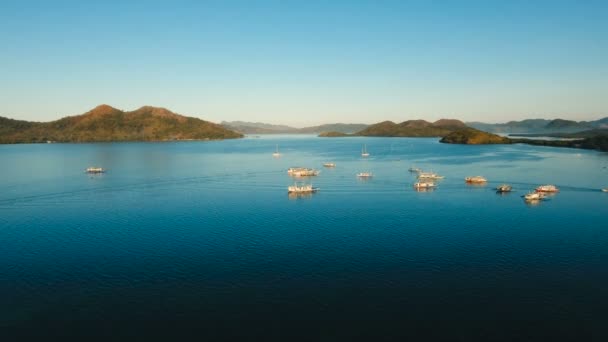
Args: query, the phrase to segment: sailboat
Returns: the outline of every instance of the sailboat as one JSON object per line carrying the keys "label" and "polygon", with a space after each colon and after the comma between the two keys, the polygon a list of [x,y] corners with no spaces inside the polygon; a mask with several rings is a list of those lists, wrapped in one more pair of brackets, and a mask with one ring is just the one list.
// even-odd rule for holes
{"label": "sailboat", "polygon": [[370,155],[367,151],[366,149],[366,145],[364,144],[361,155],[363,157],[368,157]]}
{"label": "sailboat", "polygon": [[279,157],[282,155],[279,152],[278,147],[278,143],[276,146],[275,152],[273,153],[273,157]]}

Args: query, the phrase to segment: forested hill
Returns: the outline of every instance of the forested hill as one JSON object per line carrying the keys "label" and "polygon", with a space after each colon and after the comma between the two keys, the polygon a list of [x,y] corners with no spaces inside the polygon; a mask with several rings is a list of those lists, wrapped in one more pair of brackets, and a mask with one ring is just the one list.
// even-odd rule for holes
{"label": "forested hill", "polygon": [[107,105],[100,105],[88,112],[81,115],[65,117],[56,121],[46,122],[32,122],[15,120],[0,117],[0,143],[33,143],[50,141],[55,142],[100,142],[123,141],[156,141],[179,140],[202,140],[239,138],[243,135],[213,123],[196,118],[183,116],[172,112],[164,108],[145,106],[133,111],[123,111]]}

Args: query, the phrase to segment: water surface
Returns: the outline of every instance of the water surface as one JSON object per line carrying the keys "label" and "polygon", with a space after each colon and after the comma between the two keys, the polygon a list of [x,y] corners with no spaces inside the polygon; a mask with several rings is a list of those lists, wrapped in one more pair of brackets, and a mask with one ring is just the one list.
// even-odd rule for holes
{"label": "water surface", "polygon": [[[608,186],[608,154],[592,151],[521,145],[485,146],[445,145],[434,139],[382,138],[318,138],[310,136],[266,136],[214,142],[0,145],[0,338],[72,338],[179,337],[193,334],[207,339],[292,339],[299,336],[311,340],[393,339],[492,340],[569,340],[605,341],[608,303],[608,233],[605,222],[608,194],[598,190]],[[285,173],[289,166],[304,166],[322,169],[320,176],[306,179],[322,189],[312,196],[289,197],[285,189],[295,181]],[[446,176],[435,191],[417,192],[411,187],[416,178],[406,170],[413,165]],[[544,183],[556,184],[562,190],[548,201],[529,205],[519,196]],[[480,174],[490,180],[486,186],[466,186],[463,178]],[[491,189],[502,183],[512,183],[515,192],[499,196]],[[90,165],[109,169],[105,175],[87,175],[82,171]],[[365,170],[374,173],[372,180],[360,180],[354,175]],[[366,144],[371,157],[360,158],[362,144]],[[323,161],[337,163],[334,169],[322,168]],[[283,157],[272,158],[277,143]]]}

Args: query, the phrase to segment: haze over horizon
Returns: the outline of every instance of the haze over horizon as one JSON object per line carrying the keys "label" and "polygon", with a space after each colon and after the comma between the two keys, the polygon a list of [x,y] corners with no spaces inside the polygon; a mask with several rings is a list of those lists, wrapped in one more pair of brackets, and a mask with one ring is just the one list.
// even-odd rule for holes
{"label": "haze over horizon", "polygon": [[111,1],[96,4],[71,1],[7,1],[0,3],[0,115],[22,120],[49,121],[85,112],[103,103],[128,111],[147,105],[164,107],[177,113],[215,122],[240,120],[304,127],[327,123],[371,123],[386,120],[424,119],[430,121],[446,118],[494,123],[531,118],[593,120],[608,116],[608,29],[608,3],[600,1],[512,1],[508,2],[468,1],[450,2],[408,1],[290,2],[268,1],[231,1],[126,3]]}

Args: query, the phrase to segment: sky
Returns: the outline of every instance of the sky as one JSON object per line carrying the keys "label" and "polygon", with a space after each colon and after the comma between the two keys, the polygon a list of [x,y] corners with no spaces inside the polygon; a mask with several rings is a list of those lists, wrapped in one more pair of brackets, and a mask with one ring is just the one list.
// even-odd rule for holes
{"label": "sky", "polygon": [[23,120],[48,121],[85,112],[102,103],[128,111],[147,105],[164,107],[178,113],[215,122],[239,120],[303,126],[337,122],[370,123],[387,120],[399,122],[411,119],[457,118],[466,121],[501,122],[531,118],[559,118],[591,121],[608,115],[608,1],[448,1],[356,1],[288,1],[60,1],[1,0],[0,5],[0,115]]}

